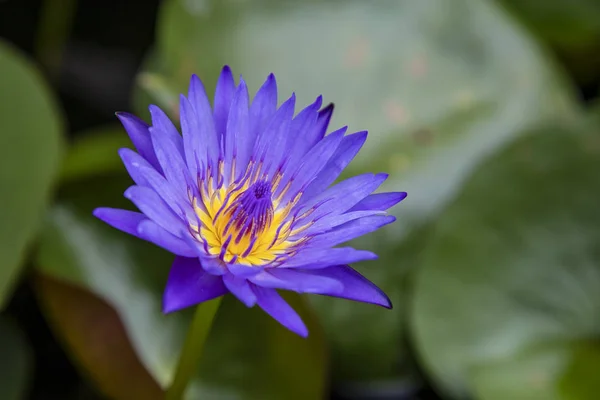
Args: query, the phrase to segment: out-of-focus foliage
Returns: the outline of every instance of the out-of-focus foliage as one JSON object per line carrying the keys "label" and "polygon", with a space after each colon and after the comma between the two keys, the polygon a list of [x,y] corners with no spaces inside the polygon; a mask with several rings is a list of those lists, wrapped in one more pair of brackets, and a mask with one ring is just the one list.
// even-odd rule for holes
{"label": "out-of-focus foliage", "polygon": [[537,36],[555,50],[572,74],[575,80],[581,83],[589,83],[598,82],[600,66],[600,3],[596,0],[499,0]]}
{"label": "out-of-focus foliage", "polygon": [[547,40],[552,45],[557,45],[563,48],[575,47],[584,48],[591,45],[599,45],[595,42],[600,34],[600,3],[594,0],[530,0],[526,1],[514,0],[500,0],[504,5],[533,29],[543,40]]}
{"label": "out-of-focus foliage", "polygon": [[35,233],[50,193],[50,189],[60,162],[62,126],[53,97],[35,67],[12,47],[0,41],[0,93],[3,98],[0,102],[0,309],[4,306],[5,301],[10,295],[12,285],[26,256],[25,252]]}
{"label": "out-of-focus foliage", "polygon": [[78,365],[86,369],[89,375],[110,398],[123,399],[131,399],[164,400],[164,395],[161,389],[141,364],[130,343],[129,338],[122,323],[114,309],[96,296],[81,288],[49,277],[38,277],[36,283],[37,292],[49,322],[66,347],[72,354]]}
{"label": "out-of-focus foliage", "polygon": [[60,177],[63,182],[76,180],[80,178],[84,179],[99,172],[105,174],[122,172],[123,165],[118,154],[119,148],[135,148],[119,124],[95,129],[89,132],[86,132],[72,143],[70,151],[67,153],[63,163]]}
{"label": "out-of-focus foliage", "polygon": [[483,400],[506,398],[515,399],[585,399],[569,392],[575,387],[589,385],[590,376],[582,375],[563,393],[559,384],[579,346],[592,341],[600,330],[600,215],[597,205],[600,192],[600,131],[596,128],[582,133],[547,128],[531,133],[485,163],[466,184],[463,191],[436,224],[435,234],[426,248],[417,277],[412,315],[415,342],[426,365],[443,388],[458,396],[475,387]]}
{"label": "out-of-focus foliage", "polygon": [[[173,256],[154,246],[109,227],[94,218],[90,213],[99,203],[119,207],[131,207],[121,194],[132,182],[125,174],[92,177],[65,185],[61,191],[58,202],[48,214],[48,221],[42,233],[37,263],[43,273],[84,287],[109,302],[117,311],[141,363],[127,357],[135,383],[146,381],[142,364],[162,387],[170,383],[191,315],[190,310],[165,316],[160,312],[162,293]],[[311,334],[309,339],[303,339],[288,331],[257,308],[250,310],[231,297],[222,304],[208,340],[198,373],[189,393],[189,399],[241,397],[251,399],[304,399],[321,397],[325,387],[327,353],[322,335],[310,312],[297,296],[290,296],[290,300],[308,324]],[[49,305],[50,316],[76,357],[106,393],[118,399],[131,399],[131,387],[120,371],[108,368],[107,364],[125,356],[120,347],[126,339],[116,320],[108,315],[110,326],[106,335],[99,338],[81,333],[82,318],[92,313],[94,307],[101,307],[91,294],[71,292],[72,300],[65,299],[67,288],[57,288],[55,284],[46,283],[42,287],[42,296]],[[98,358],[98,347],[105,349]],[[80,303],[64,309],[71,302]]]}
{"label": "out-of-focus foliage", "polygon": [[391,176],[382,189],[408,191],[409,198],[391,212],[399,217],[399,222],[356,243],[361,248],[375,248],[383,261],[367,263],[362,271],[385,289],[397,307],[393,312],[377,309],[372,306],[322,298],[311,298],[333,343],[334,373],[339,379],[360,380],[397,377],[403,373],[403,347],[400,339],[403,329],[404,279],[423,243],[416,232],[404,246],[402,240],[436,215],[459,189],[465,177],[488,154],[520,134],[524,129],[546,121],[567,119],[575,113],[568,88],[529,38],[517,29],[501,9],[489,2],[430,0],[409,1],[349,2],[201,1],[172,0],[164,4],[159,20],[157,48],[150,61],[151,71],[145,73],[140,81],[157,101],[176,114],[176,93],[185,92],[191,73],[198,73],[212,88],[219,69],[225,64],[242,73],[251,88],[257,89],[269,72],[274,72],[284,94],[298,89],[299,103],[306,104],[319,94],[336,103],[333,125],[348,124],[352,130],[369,129],[370,138],[348,172],[354,173],[387,171]]}
{"label": "out-of-focus foliage", "polygon": [[31,351],[21,332],[13,322],[5,317],[0,317],[0,398],[4,400],[18,400],[26,398],[27,391],[28,378],[31,368]]}

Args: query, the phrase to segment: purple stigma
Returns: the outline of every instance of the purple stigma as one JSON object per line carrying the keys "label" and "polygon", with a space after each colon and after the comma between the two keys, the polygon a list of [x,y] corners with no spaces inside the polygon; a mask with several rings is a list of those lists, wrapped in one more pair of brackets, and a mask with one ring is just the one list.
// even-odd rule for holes
{"label": "purple stigma", "polygon": [[235,238],[235,242],[239,243],[244,236],[249,234],[253,238],[266,229],[271,223],[274,211],[273,209],[271,184],[266,181],[258,181],[252,185],[237,198],[229,208],[229,216],[230,220],[225,229],[226,233],[233,225],[238,233]]}

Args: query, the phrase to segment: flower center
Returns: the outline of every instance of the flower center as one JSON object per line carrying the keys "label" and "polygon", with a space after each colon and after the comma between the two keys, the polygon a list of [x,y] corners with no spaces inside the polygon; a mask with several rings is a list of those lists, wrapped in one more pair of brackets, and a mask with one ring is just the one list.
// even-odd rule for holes
{"label": "flower center", "polygon": [[251,240],[264,232],[271,224],[273,217],[273,207],[271,199],[271,187],[269,183],[264,181],[260,181],[255,183],[246,190],[238,197],[232,203],[224,212],[228,221],[220,236],[227,238],[231,235],[235,244],[239,243],[244,238]]}
{"label": "flower center", "polygon": [[284,207],[279,207],[279,202],[274,196],[275,188],[271,182],[264,180],[257,180],[253,182],[249,179],[241,183],[233,183],[227,187],[214,187],[211,179],[200,183],[200,198],[191,198],[196,213],[200,222],[199,226],[190,222],[190,232],[204,247],[206,252],[226,262],[248,265],[263,265],[277,261],[281,257],[293,253],[293,248],[300,242],[289,240],[290,236],[296,233],[293,228],[293,218],[288,218],[293,204],[288,204]]}

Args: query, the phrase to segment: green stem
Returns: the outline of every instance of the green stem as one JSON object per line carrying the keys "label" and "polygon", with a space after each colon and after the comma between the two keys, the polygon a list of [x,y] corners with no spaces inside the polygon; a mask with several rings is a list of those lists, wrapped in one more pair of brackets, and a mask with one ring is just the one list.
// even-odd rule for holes
{"label": "green stem", "polygon": [[203,348],[222,298],[219,298],[203,303],[197,306],[194,316],[187,333],[180,355],[174,378],[170,386],[166,392],[166,400],[182,400],[188,384],[195,372],[198,364],[201,357]]}

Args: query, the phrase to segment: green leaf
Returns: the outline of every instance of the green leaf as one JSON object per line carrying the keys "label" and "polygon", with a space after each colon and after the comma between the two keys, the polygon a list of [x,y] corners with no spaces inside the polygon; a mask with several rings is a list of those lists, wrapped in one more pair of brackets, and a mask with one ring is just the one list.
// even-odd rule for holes
{"label": "green leaf", "polygon": [[514,0],[501,0],[506,6],[534,30],[534,32],[552,44],[565,48],[570,47],[584,47],[597,44],[596,42],[600,34],[600,4],[594,0],[530,0],[526,1]]}
{"label": "green leaf", "polygon": [[399,218],[399,222],[357,243],[360,248],[377,249],[382,261],[366,264],[362,271],[388,292],[395,305],[393,312],[337,300],[312,298],[333,343],[334,373],[338,379],[371,379],[397,377],[406,368],[402,342],[406,272],[415,266],[423,240],[420,229],[440,212],[460,187],[463,180],[487,155],[514,139],[526,128],[547,120],[569,119],[575,113],[570,90],[536,46],[493,2],[461,0],[379,1],[306,1],[302,2],[211,0],[207,1],[171,0],[165,2],[159,14],[156,48],[139,80],[138,104],[146,108],[145,100],[149,94],[172,115],[177,118],[177,93],[186,93],[190,75],[195,72],[204,80],[209,94],[213,91],[218,73],[223,64],[229,64],[236,73],[242,74],[252,90],[256,90],[270,71],[276,74],[280,91],[280,101],[296,90],[299,104],[307,104],[320,94],[336,105],[332,126],[349,125],[351,131],[369,129],[370,136],[361,153],[350,166],[349,173],[386,171],[392,175],[382,190],[409,192],[408,199],[392,211]]}
{"label": "green leaf", "polygon": [[598,128],[581,133],[554,127],[533,132],[487,162],[470,179],[462,192],[437,223],[434,235],[423,256],[422,267],[417,273],[412,312],[413,334],[416,346],[425,365],[442,389],[460,399],[476,389],[483,399],[577,399],[576,388],[590,385],[591,375],[600,368],[598,357],[574,365],[588,365],[587,375],[579,373],[577,383],[559,390],[559,382],[577,347],[597,336],[600,328],[600,212],[598,207],[600,156]]}
{"label": "green leaf", "polygon": [[3,316],[0,319],[0,397],[4,400],[20,400],[26,398],[28,380],[31,369],[32,358],[31,351],[21,332],[14,323],[7,318]]}
{"label": "green leaf", "polygon": [[50,194],[50,190],[58,169],[62,146],[62,125],[57,107],[42,77],[32,64],[14,49],[0,40],[0,93],[4,94],[0,106],[0,280],[0,309],[4,306],[23,261],[27,246],[33,238]]}
{"label": "green leaf", "polygon": [[93,177],[94,175],[109,174],[123,171],[123,165],[118,154],[119,148],[134,148],[126,132],[121,126],[105,126],[107,127],[98,128],[79,134],[71,145],[63,162],[61,173],[61,181],[64,182],[85,178]]}
{"label": "green leaf", "polygon": [[552,344],[540,349],[530,351],[476,368],[469,377],[474,387],[475,398],[479,400],[498,400],[515,399],[538,400],[560,400],[556,386],[569,360],[572,347],[564,344]]}
{"label": "green leaf", "polygon": [[[64,279],[84,287],[104,299],[116,309],[140,361],[162,387],[166,387],[172,380],[178,357],[191,316],[192,309],[164,316],[161,312],[162,293],[173,256],[147,243],[111,228],[91,216],[94,206],[129,207],[121,194],[132,181],[122,176],[106,176],[67,185],[62,191],[58,202],[48,215],[48,220],[42,235],[37,265],[48,276]],[[297,295],[289,299],[307,323],[310,331],[310,339],[302,339],[279,325],[258,308],[249,309],[230,296],[224,299],[207,342],[200,366],[188,393],[188,399],[202,398],[279,399],[303,399],[322,398],[325,389],[326,351],[322,334],[312,315]],[[90,361],[85,367],[92,372],[101,366]],[[93,351],[93,345],[81,345],[81,351]],[[72,328],[63,325],[63,330]]]}
{"label": "green leaf", "polygon": [[599,79],[600,61],[597,55],[600,50],[600,3],[596,0],[501,0],[501,2],[539,38],[549,44],[554,52],[558,54],[563,65],[565,65],[573,79],[581,85],[597,85]]}
{"label": "green leaf", "polygon": [[598,372],[600,365],[600,343],[597,336],[593,341],[585,342],[576,347],[571,360],[559,383],[559,389],[564,398],[570,400],[586,400],[595,399],[600,391],[600,380],[598,380]]}

